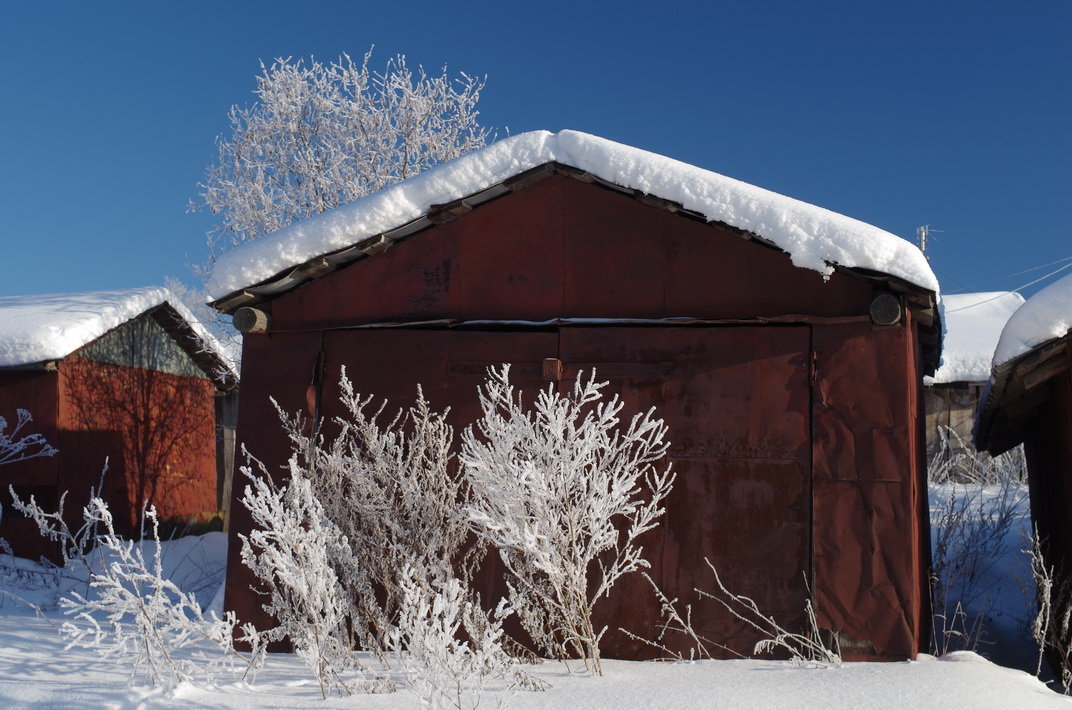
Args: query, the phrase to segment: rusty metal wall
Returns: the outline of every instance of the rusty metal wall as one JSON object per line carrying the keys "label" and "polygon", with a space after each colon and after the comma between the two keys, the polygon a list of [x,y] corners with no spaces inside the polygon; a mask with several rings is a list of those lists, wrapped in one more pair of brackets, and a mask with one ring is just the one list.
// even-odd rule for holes
{"label": "rusty metal wall", "polygon": [[[274,394],[288,410],[328,416],[338,413],[337,379],[344,364],[357,389],[406,405],[420,382],[434,406],[452,406],[452,422],[462,427],[478,417],[476,390],[486,366],[508,361],[528,394],[541,385],[541,360],[555,356],[565,361],[567,378],[581,366],[595,364],[634,407],[657,405],[672,424],[673,458],[682,473],[664,531],[650,533],[657,580],[682,599],[709,580],[702,558],[711,555],[734,590],[751,595],[790,625],[801,619],[807,574],[824,627],[839,631],[850,656],[905,659],[920,648],[926,561],[918,348],[913,325],[876,330],[865,315],[872,293],[869,282],[838,272],[825,284],[817,273],[793,267],[787,255],[747,241],[730,231],[681,217],[602,188],[556,176],[511,194],[271,301],[272,334],[247,336],[238,438],[274,469],[284,463],[288,452],[267,398]],[[352,330],[358,324],[432,319],[537,321],[559,317],[748,319],[754,326],[622,328],[565,326],[541,330],[489,325],[485,331],[440,329]],[[641,632],[654,625],[655,600],[635,578],[599,610],[613,627],[628,625]],[[233,542],[226,606],[252,619],[258,608]],[[747,652],[754,637],[714,606],[703,609],[700,625]],[[608,655],[643,657],[651,653],[616,632],[607,637]],[[490,565],[481,591],[502,590]],[[235,504],[232,531],[249,528]],[[798,325],[764,325],[762,318],[782,318]]]}
{"label": "rusty metal wall", "polygon": [[788,255],[748,241],[724,229],[680,217],[614,192],[556,175],[397,244],[384,253],[362,260],[271,301],[274,332],[348,327],[370,322],[450,318],[462,320],[483,319],[542,320],[560,317],[643,317],[754,318],[799,314],[833,317],[866,313],[871,296],[871,284],[838,271],[826,282],[814,271],[793,267]]}
{"label": "rusty metal wall", "polygon": [[[59,473],[59,457],[53,456],[4,465],[0,469],[0,503],[3,507],[3,515],[0,521],[0,536],[11,544],[15,553],[28,558],[56,555],[55,545],[47,542],[40,536],[36,523],[21,516],[12,509],[8,485],[14,485],[24,495],[33,492],[45,504],[52,502]],[[54,446],[58,445],[59,434],[57,424],[58,394],[58,372],[42,370],[0,372],[0,415],[6,419],[10,428],[16,424],[18,408],[29,410],[35,420],[22,433],[40,433]]]}
{"label": "rusty metal wall", "polygon": [[[239,403],[237,430],[236,467],[248,463],[242,452],[244,445],[253,457],[264,463],[270,475],[285,481],[285,467],[290,454],[290,445],[280,425],[279,417],[269,398],[274,398],[286,412],[306,414],[310,418],[316,415],[320,371],[321,333],[315,332],[302,334],[277,334],[246,337],[243,343],[242,393]],[[262,610],[263,599],[250,590],[256,586],[254,576],[241,562],[241,545],[236,533],[248,532],[252,526],[250,514],[238,500],[245,486],[244,476],[236,471],[234,475],[228,548],[227,586],[225,592],[225,608],[236,612],[242,620],[252,622],[260,628],[270,628],[271,619]]]}
{"label": "rusty metal wall", "polygon": [[814,328],[813,478],[815,533],[815,601],[821,627],[838,631],[847,658],[913,658],[925,636],[923,585],[929,545],[921,501],[926,495],[925,472],[922,468],[918,394],[919,376],[915,366],[914,345],[911,328],[877,328],[864,319],[857,323]]}
{"label": "rusty metal wall", "polygon": [[[762,327],[562,329],[560,356],[565,365],[564,389],[577,371],[594,369],[626,403],[625,417],[654,406],[670,428],[670,461],[679,474],[661,526],[644,540],[653,564],[652,577],[668,597],[692,601],[696,630],[741,654],[749,655],[759,636],[713,601],[696,599],[695,588],[715,592],[715,581],[705,561],[710,560],[732,591],[752,597],[760,607],[792,627],[801,622],[810,567],[810,405],[808,369],[811,330],[806,326]],[[660,614],[649,584],[637,575],[624,580],[610,597],[597,605],[597,620],[611,627],[603,647],[609,656],[628,658],[652,657],[654,651],[616,631],[619,626],[651,639]]]}

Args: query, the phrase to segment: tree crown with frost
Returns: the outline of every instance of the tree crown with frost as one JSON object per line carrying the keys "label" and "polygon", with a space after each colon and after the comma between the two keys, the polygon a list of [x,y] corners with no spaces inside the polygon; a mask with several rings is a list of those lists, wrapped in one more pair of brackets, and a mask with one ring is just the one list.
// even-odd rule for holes
{"label": "tree crown with frost", "polygon": [[231,135],[217,140],[219,154],[200,186],[200,199],[190,206],[220,215],[221,221],[207,236],[213,253],[246,242],[413,176],[427,168],[483,146],[490,132],[477,123],[476,105],[485,81],[462,73],[453,79],[444,67],[439,74],[430,75],[421,67],[411,71],[402,54],[389,59],[382,71],[369,70],[370,50],[358,64],[345,53],[331,63],[279,58],[267,67],[262,63],[253,106],[233,106],[230,112]]}

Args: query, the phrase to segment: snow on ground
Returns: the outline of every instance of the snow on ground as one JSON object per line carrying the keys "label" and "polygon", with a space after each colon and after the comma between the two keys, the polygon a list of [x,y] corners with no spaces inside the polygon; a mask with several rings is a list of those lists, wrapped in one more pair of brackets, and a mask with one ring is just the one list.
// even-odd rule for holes
{"label": "snow on ground", "polygon": [[60,294],[44,294],[0,297],[0,367],[15,366],[61,359],[116,327],[154,307],[168,303],[189,323],[205,346],[230,362],[215,338],[205,330],[185,305],[165,287],[146,287],[137,289]]}
{"label": "snow on ground", "polygon": [[[830,708],[1046,708],[1072,707],[1072,700],[1056,694],[1026,672],[1000,667],[971,652],[955,652],[941,659],[922,655],[918,661],[899,663],[851,663],[839,668],[801,668],[788,662],[751,660],[672,663],[604,661],[604,677],[586,676],[555,661],[526,668],[553,687],[545,693],[491,687],[480,706],[536,709],[589,708]],[[56,627],[65,617],[53,610],[41,618],[7,598],[0,601],[0,707],[98,709],[113,708],[417,708],[417,697],[406,688],[392,694],[321,698],[317,683],[293,654],[273,654],[252,684],[220,674],[214,686],[184,683],[171,693],[130,685],[131,669],[99,658],[94,651],[78,648],[66,649]],[[220,532],[164,543],[164,569],[174,579],[202,590],[204,600],[215,596],[224,564],[225,538]],[[43,572],[34,562],[19,561],[20,571],[3,577],[4,588],[46,604],[56,593],[32,582],[34,571]],[[955,488],[937,488],[938,502]],[[0,567],[11,569],[11,558],[5,558]],[[1023,595],[1005,603],[1023,604]],[[985,493],[986,500],[995,501],[994,492]]]}
{"label": "snow on ground", "polygon": [[223,254],[216,262],[206,288],[212,298],[219,298],[322,254],[337,250],[400,226],[425,214],[432,205],[454,201],[481,191],[533,167],[553,161],[579,168],[610,182],[679,203],[686,208],[763,237],[789,253],[794,264],[829,276],[833,264],[871,269],[894,275],[937,293],[939,283],[918,247],[888,232],[846,216],[669,158],[577,131],[564,130],[557,133],[534,131],[513,136],[441,165],[412,178],[346,205],[297,223]]}
{"label": "snow on ground", "polygon": [[986,382],[989,378],[992,357],[1002,330],[1009,318],[1024,302],[1023,296],[1015,292],[984,292],[943,296],[943,323],[945,330],[941,365],[933,377],[925,377],[925,384],[960,382]]}
{"label": "snow on ground", "polygon": [[[997,666],[972,653],[958,653],[941,660],[930,657],[907,663],[854,663],[835,669],[794,667],[783,661],[705,661],[693,663],[649,663],[606,661],[603,678],[569,674],[562,663],[542,663],[531,671],[553,685],[546,692],[488,690],[480,707],[494,707],[500,698],[506,707],[542,709],[629,708],[934,708],[944,710],[956,708],[1016,708],[1022,710],[1071,707],[1072,700],[1056,694],[1026,673]],[[23,614],[6,614],[0,621],[0,706],[100,710],[111,708],[392,708],[419,707],[416,698],[408,689],[389,694],[321,699],[318,687],[295,657],[274,655],[253,686],[240,681],[225,681],[212,688],[183,683],[170,696],[153,689],[128,687],[128,670],[97,659],[91,652],[75,649],[67,651],[48,621]]]}
{"label": "snow on ground", "polygon": [[993,366],[996,367],[1026,353],[1036,346],[1053,339],[1062,337],[1072,330],[1072,275],[1068,275],[1044,288],[1029,299],[1010,317],[1002,332],[993,356]]}

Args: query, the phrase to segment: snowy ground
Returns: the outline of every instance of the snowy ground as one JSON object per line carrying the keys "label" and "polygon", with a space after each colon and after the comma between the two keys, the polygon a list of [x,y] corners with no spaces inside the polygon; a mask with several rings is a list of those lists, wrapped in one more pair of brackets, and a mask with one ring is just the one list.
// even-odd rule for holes
{"label": "snowy ground", "polygon": [[[529,669],[553,687],[543,693],[498,688],[487,691],[480,707],[541,708],[736,708],[740,707],[799,708],[1043,708],[1072,707],[1072,700],[1056,694],[1028,673],[996,665],[973,653],[956,651],[940,659],[924,655],[916,662],[847,664],[840,668],[803,668],[776,661],[708,661],[693,663],[644,663],[606,661],[604,677],[590,677],[550,661]],[[69,708],[337,708],[346,707],[379,708],[417,707],[417,697],[406,688],[392,694],[321,699],[319,688],[298,659],[289,655],[273,654],[252,685],[221,675],[213,686],[183,684],[170,694],[142,686],[130,686],[131,668],[101,659],[93,650],[66,649],[56,627],[64,618],[57,610],[38,617],[8,597],[0,603],[0,707]],[[1030,665],[1033,652],[1024,636],[1023,622],[1030,613],[1028,596],[1014,579],[1027,572],[1026,561],[1017,557],[1025,522],[1023,504],[1018,505],[1016,521],[1001,543],[1002,557],[986,569],[984,601],[976,605],[987,608],[990,644],[980,648],[986,653],[1020,643],[1019,663]],[[165,568],[185,586],[195,588],[206,605],[217,605],[224,546],[221,533],[166,543]],[[75,583],[67,581],[58,589],[34,583],[33,565],[20,561],[23,571],[5,577],[6,589],[46,606],[53,602],[57,592]],[[946,487],[932,491],[937,506],[957,489]],[[993,508],[997,499],[996,489],[984,490],[981,500]]]}
{"label": "snowy ground", "polygon": [[[974,654],[960,652],[940,661],[929,656],[911,663],[857,663],[836,669],[796,668],[783,661],[708,661],[689,664],[607,661],[603,678],[568,673],[561,663],[543,663],[532,672],[552,684],[552,690],[538,692],[494,690],[481,705],[494,708],[500,698],[510,708],[737,708],[741,707],[846,708],[1045,708],[1072,707],[1072,700],[1056,694],[1028,674],[994,665]],[[128,686],[129,670],[101,660],[91,651],[63,649],[63,642],[48,620],[9,611],[0,622],[0,706],[50,708],[188,708],[195,707],[392,708],[417,706],[416,697],[406,689],[389,695],[370,695],[322,700],[317,686],[294,656],[273,656],[253,686],[228,680],[210,688],[184,684],[168,697],[155,690]]]}

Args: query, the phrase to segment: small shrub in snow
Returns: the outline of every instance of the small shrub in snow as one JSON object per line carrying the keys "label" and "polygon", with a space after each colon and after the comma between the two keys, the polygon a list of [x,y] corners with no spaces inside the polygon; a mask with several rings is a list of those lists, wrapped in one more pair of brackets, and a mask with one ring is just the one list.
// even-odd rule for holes
{"label": "small shrub in snow", "polygon": [[371,399],[355,392],[343,369],[340,386],[347,415],[334,421],[339,433],[326,443],[321,435],[306,436],[302,420],[282,416],[296,456],[292,465],[312,484],[312,492],[328,520],[340,530],[339,545],[347,548],[332,556],[333,569],[351,604],[361,617],[350,624],[366,633],[357,639],[368,649],[383,650],[386,632],[396,623],[403,600],[402,569],[422,578],[423,585],[458,574],[466,585],[482,549],[470,543],[468,523],[462,507],[468,496],[465,480],[451,473],[453,430],[442,413],[434,412],[418,387],[416,403],[383,422],[385,403],[373,408]]}
{"label": "small shrub in snow", "polygon": [[276,619],[276,626],[261,633],[266,641],[288,640],[296,653],[318,679],[323,697],[335,689],[350,695],[359,686],[365,690],[390,690],[389,685],[378,679],[366,678],[357,684],[346,677],[362,669],[353,651],[359,639],[367,638],[367,620],[339,581],[335,565],[349,556],[350,550],[345,536],[328,517],[313,491],[312,485],[293,456],[290,462],[290,479],[284,486],[274,486],[266,474],[255,477],[247,466],[241,470],[252,480],[244,491],[242,502],[251,512],[254,528],[248,536],[242,534],[242,560],[257,577],[268,600],[263,608]]}
{"label": "small shrub in snow", "polygon": [[551,385],[539,394],[531,412],[524,408],[509,379],[509,366],[491,370],[479,396],[484,416],[464,433],[461,459],[472,497],[466,511],[473,529],[497,549],[510,576],[510,601],[526,630],[545,653],[557,657],[581,657],[594,672],[600,673],[598,644],[606,629],[593,627],[592,608],[622,576],[649,566],[637,538],[656,526],[674,479],[669,466],[660,474],[653,465],[667,452],[666,425],[650,411],[636,415],[623,427],[618,416],[623,406],[617,395],[604,402],[601,390],[606,384],[578,376],[570,396],[561,396]]}
{"label": "small shrub in snow", "polygon": [[[787,653],[794,662],[803,665],[825,667],[838,667],[843,663],[836,637],[828,640],[820,630],[811,599],[805,601],[806,628],[796,631],[790,631],[781,626],[774,618],[763,613],[753,599],[730,591],[724,584],[712,562],[705,557],[705,562],[712,573],[717,589],[714,594],[697,588],[698,597],[716,601],[735,617],[764,636],[754,645],[753,654],[769,653],[781,650]],[[684,615],[676,609],[674,604],[660,593],[664,617],[663,629],[683,634],[697,645],[693,655],[710,658],[708,647],[712,645],[728,650],[724,645],[712,643],[695,632],[691,624],[691,610],[687,607]]]}
{"label": "small shrub in snow", "polygon": [[[61,630],[69,639],[68,647],[77,645],[96,649],[105,656],[133,666],[132,681],[141,673],[151,684],[171,688],[183,681],[199,679],[211,681],[217,666],[252,662],[234,651],[232,637],[237,622],[232,612],[220,619],[214,614],[205,615],[194,597],[164,577],[156,511],[151,508],[144,513],[151,533],[146,542],[136,543],[122,539],[115,532],[112,516],[103,500],[94,496],[84,510],[86,525],[103,529],[97,540],[102,552],[98,569],[90,575],[91,595],[72,593],[60,601],[65,613],[81,623],[65,622]],[[208,641],[212,651],[206,654],[196,653]],[[146,546],[153,551],[146,557]]]}
{"label": "small shrub in snow", "polygon": [[484,688],[490,679],[519,679],[529,687],[535,687],[536,681],[519,670],[514,661],[503,649],[502,621],[511,613],[504,599],[490,616],[476,604],[458,579],[450,578],[429,584],[422,573],[407,565],[402,574],[403,603],[398,623],[391,633],[389,640],[407,680],[424,706],[434,708],[474,708],[479,705]]}
{"label": "small shrub in snow", "polygon": [[1024,552],[1030,555],[1032,574],[1036,585],[1038,605],[1038,612],[1031,625],[1032,636],[1039,648],[1039,654],[1036,675],[1040,675],[1043,669],[1043,658],[1048,655],[1055,671],[1059,676],[1063,691],[1067,695],[1072,693],[1072,578],[1054,565],[1048,564],[1043,553],[1043,543],[1036,529],[1031,538],[1032,547]]}
{"label": "small shrub in snow", "polygon": [[957,650],[976,650],[986,637],[986,621],[998,596],[1000,581],[994,570],[1004,558],[1011,530],[1018,520],[1026,491],[1023,485],[1012,478],[1004,478],[1002,483],[989,487],[976,484],[946,484],[943,488],[932,491],[932,500],[938,501],[930,512],[934,541],[932,551],[931,597],[933,619],[932,650],[938,655]]}

